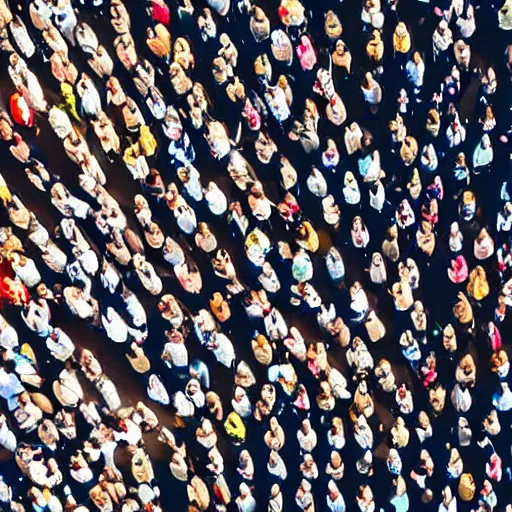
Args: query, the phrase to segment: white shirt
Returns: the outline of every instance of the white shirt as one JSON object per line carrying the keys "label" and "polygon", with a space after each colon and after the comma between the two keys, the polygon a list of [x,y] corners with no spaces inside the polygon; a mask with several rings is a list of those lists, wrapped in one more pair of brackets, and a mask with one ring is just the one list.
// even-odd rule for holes
{"label": "white shirt", "polygon": [[115,266],[109,263],[104,272],[103,271],[100,275],[101,282],[104,288],[108,289],[108,290],[112,295],[120,282],[120,276],[115,267]]}
{"label": "white shirt", "polygon": [[226,212],[227,208],[227,199],[223,192],[213,183],[209,186],[209,190],[205,193],[205,198],[208,203],[208,207],[213,214],[218,216],[222,215]]}
{"label": "white shirt", "polygon": [[407,62],[406,67],[407,77],[410,82],[414,84],[415,87],[420,87],[423,85],[423,81],[425,70],[425,65],[422,60],[417,64],[413,61]]}
{"label": "white shirt", "polygon": [[334,501],[331,499],[330,495],[327,495],[327,505],[331,512],[345,512],[346,508],[346,506],[343,497],[340,493]]}
{"label": "white shirt", "polygon": [[117,312],[110,306],[107,310],[106,314],[101,316],[102,324],[108,337],[113,341],[117,343],[122,343],[127,341],[128,335],[128,329],[125,322]]}
{"label": "white shirt", "polygon": [[34,261],[27,257],[25,265],[17,265],[15,269],[16,276],[29,288],[31,288],[38,284],[41,280],[41,276]]}
{"label": "white shirt", "polygon": [[164,345],[164,349],[162,355],[167,354],[169,355],[171,360],[170,363],[178,367],[184,367],[188,365],[188,352],[186,347],[184,343],[175,343],[169,342]]}
{"label": "white shirt", "polygon": [[70,358],[74,352],[75,346],[72,341],[68,335],[58,328],[55,328],[53,332],[56,336],[55,340],[50,337],[48,337],[46,341],[46,345],[55,359],[63,362]]}
{"label": "white shirt", "polygon": [[443,502],[440,503],[438,508],[438,512],[457,512],[457,499],[453,496],[447,507]]}
{"label": "white shirt", "polygon": [[317,436],[316,432],[311,428],[307,435],[301,429],[297,433],[297,438],[301,449],[307,452],[311,452],[315,448],[317,444]]}
{"label": "white shirt", "polygon": [[503,213],[499,212],[497,216],[497,231],[503,231],[507,232],[511,230],[512,228],[512,215],[505,217]]}
{"label": "white shirt", "polygon": [[385,191],[383,186],[378,184],[377,189],[377,190],[375,194],[370,190],[369,192],[370,196],[370,205],[375,209],[380,212],[382,209],[384,205],[385,199]]}
{"label": "white shirt", "polygon": [[275,271],[273,269],[270,276],[263,273],[258,276],[258,280],[266,291],[272,293],[276,293],[281,287],[279,280]]}
{"label": "white shirt", "polygon": [[16,347],[19,345],[18,340],[18,336],[17,332],[5,319],[1,314],[0,317],[0,346],[5,349],[11,349]]}

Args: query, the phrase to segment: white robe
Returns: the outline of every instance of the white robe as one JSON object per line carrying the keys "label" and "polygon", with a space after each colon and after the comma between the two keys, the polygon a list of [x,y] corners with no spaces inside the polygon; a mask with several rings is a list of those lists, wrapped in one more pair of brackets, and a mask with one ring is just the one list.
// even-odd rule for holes
{"label": "white robe", "polygon": [[216,343],[217,342],[218,346],[212,349],[213,352],[218,362],[229,368],[231,367],[235,358],[235,351],[232,342],[224,334],[220,333],[216,333],[215,338]]}
{"label": "white robe", "polygon": [[5,349],[12,349],[19,346],[18,338],[18,334],[16,330],[8,323],[2,315],[0,315],[0,346]]}
{"label": "white robe", "polygon": [[115,386],[113,382],[107,377],[104,375],[96,382],[96,387],[98,391],[102,396],[107,406],[110,411],[115,411],[121,407],[121,401],[119,395]]}
{"label": "white robe", "polygon": [[122,343],[127,341],[128,337],[128,329],[125,322],[117,312],[111,307],[107,308],[106,315],[102,315],[101,319],[102,323],[107,335],[110,339],[116,343]]}
{"label": "white robe", "polygon": [[34,261],[27,257],[25,265],[17,265],[15,269],[16,276],[20,279],[27,288],[31,288],[37,285],[41,280],[41,276],[38,270]]}
{"label": "white robe", "polygon": [[69,42],[75,47],[75,36],[74,34],[77,23],[77,18],[73,9],[71,2],[62,7],[64,8],[54,7],[53,9],[56,16],[56,25],[61,31]]}
{"label": "white robe", "polygon": [[6,419],[0,427],[0,444],[6,449],[11,452],[15,452],[17,445],[17,440],[14,434],[9,428],[7,424]]}
{"label": "white robe", "polygon": [[56,336],[57,339],[55,340],[50,337],[47,338],[46,343],[47,348],[49,349],[53,357],[58,360],[63,362],[70,358],[73,354],[75,350],[75,346],[70,337],[64,332],[59,328],[55,328],[53,332]]}

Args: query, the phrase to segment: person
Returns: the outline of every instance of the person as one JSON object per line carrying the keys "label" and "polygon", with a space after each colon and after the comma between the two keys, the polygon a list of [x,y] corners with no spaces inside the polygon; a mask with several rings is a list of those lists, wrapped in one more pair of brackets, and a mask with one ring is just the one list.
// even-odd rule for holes
{"label": "person", "polygon": [[368,103],[371,112],[374,114],[378,111],[378,107],[382,100],[382,90],[380,85],[372,76],[368,71],[365,75],[361,85],[361,90],[362,90],[365,102]]}
{"label": "person", "polygon": [[48,104],[45,98],[43,90],[36,76],[28,67],[26,63],[17,53],[13,52],[9,57],[9,62],[8,71],[11,79],[15,87],[20,89],[29,107],[33,108],[36,112],[45,112],[48,108]]}
{"label": "person", "polygon": [[269,457],[269,461],[267,465],[267,469],[269,473],[275,477],[280,481],[286,480],[287,476],[287,469],[285,464],[282,458],[276,450],[271,450]]}
{"label": "person", "polygon": [[302,479],[295,495],[295,501],[297,505],[301,510],[306,511],[314,510],[314,500],[313,495],[311,491],[312,487],[310,483],[306,479]]}
{"label": "person", "polygon": [[58,327],[54,327],[46,341],[46,345],[53,357],[58,360],[64,362],[72,356],[76,348],[70,337]]}
{"label": "person", "polygon": [[494,242],[492,238],[485,227],[482,227],[474,241],[474,256],[479,260],[484,260],[488,258],[494,254]]}
{"label": "person", "polygon": [[253,339],[251,343],[255,359],[261,364],[267,366],[271,364],[273,357],[273,352],[272,347],[266,337],[260,334],[256,334],[258,335]]}
{"label": "person", "polygon": [[278,484],[273,484],[270,491],[270,499],[268,505],[268,512],[283,512],[283,496],[280,488]]}
{"label": "person", "polygon": [[101,100],[98,92],[90,78],[86,74],[82,74],[80,79],[75,86],[81,101],[82,116],[93,118],[97,118],[102,109]]}
{"label": "person", "polygon": [[492,163],[494,155],[493,150],[489,136],[486,132],[482,137],[480,142],[475,148],[473,155],[473,173],[476,175],[480,174],[482,171],[488,169],[489,165]]}
{"label": "person", "polygon": [[253,497],[249,487],[245,483],[241,483],[239,487],[239,495],[236,499],[236,504],[238,508],[239,512],[255,512],[257,508],[257,504],[255,498]]}
{"label": "person", "polygon": [[317,442],[317,437],[316,432],[312,429],[310,421],[306,419],[302,421],[302,425],[300,429],[297,433],[297,437],[299,444],[300,449],[304,452],[312,452],[316,446]]}
{"label": "person", "polygon": [[411,59],[406,64],[405,68],[407,75],[408,80],[413,87],[413,91],[415,95],[418,99],[420,93],[423,86],[424,77],[425,71],[425,64],[422,58],[420,53],[417,51],[413,53],[413,54]]}
{"label": "person", "polygon": [[372,489],[368,485],[364,485],[359,488],[358,496],[357,494],[356,499],[359,509],[363,512],[373,512],[375,509],[375,503]]}
{"label": "person", "polygon": [[332,451],[331,453],[330,460],[326,467],[325,472],[332,480],[338,481],[342,479],[344,475],[345,466],[338,451]]}
{"label": "person", "polygon": [[446,511],[453,511],[457,510],[457,498],[453,495],[451,490],[449,486],[446,486],[442,492],[443,499],[439,506],[439,511],[445,512]]}

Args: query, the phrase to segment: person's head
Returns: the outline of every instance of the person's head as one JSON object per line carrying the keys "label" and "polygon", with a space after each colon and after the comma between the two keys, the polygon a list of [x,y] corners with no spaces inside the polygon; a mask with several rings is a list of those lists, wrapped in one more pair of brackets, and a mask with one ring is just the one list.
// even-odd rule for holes
{"label": "person's head", "polygon": [[421,54],[417,51],[415,51],[412,58],[413,62],[417,65],[422,61]]}
{"label": "person's head", "polygon": [[262,269],[263,276],[264,275],[268,277],[272,275],[273,271],[272,265],[268,262],[266,260],[263,264]]}
{"label": "person's head", "polygon": [[227,47],[231,42],[230,38],[229,37],[226,33],[222,33],[219,37],[219,42],[220,42],[222,46]]}
{"label": "person's head", "polygon": [[[269,401],[273,400],[275,396],[275,389],[273,385],[271,384],[265,384],[262,388],[261,395],[262,399]],[[280,426],[276,418],[272,417],[270,421],[270,424],[275,426],[276,427]]]}
{"label": "person's head", "polygon": [[354,185],[355,183],[355,179],[354,175],[350,170],[346,171],[344,178],[344,185],[349,187]]}
{"label": "person's head", "polygon": [[86,367],[90,366],[94,359],[92,352],[87,349],[83,349],[81,354],[81,358],[80,360],[82,365]]}
{"label": "person's head", "polygon": [[336,42],[335,49],[336,49],[336,53],[340,56],[344,55],[346,50],[344,42],[340,39]]}
{"label": "person's head", "polygon": [[[421,427],[425,429],[426,428],[430,425],[430,420],[427,413],[425,411],[421,411],[418,415],[418,423]],[[404,426],[405,426],[405,422],[402,417],[398,419],[401,419]]]}
{"label": "person's head", "polygon": [[281,492],[280,488],[278,484],[273,484],[270,492],[272,498],[276,498]]}
{"label": "person's head", "polygon": [[[201,389],[200,382],[195,379],[191,379],[188,383],[186,387],[186,391],[188,395],[193,395],[199,392]],[[206,420],[204,421],[208,421],[210,420]]]}
{"label": "person's head", "polygon": [[338,468],[340,467],[342,463],[342,459],[338,451],[332,450],[334,451],[331,451],[330,459],[330,463],[333,468]]}
{"label": "person's head", "polygon": [[393,461],[400,458],[398,451],[394,448],[392,448],[389,450],[388,459],[389,461]]}
{"label": "person's head", "polygon": [[255,336],[256,345],[259,347],[263,347],[269,345],[269,343],[266,337],[262,334],[257,334],[256,338]]}
{"label": "person's head", "polygon": [[43,298],[47,298],[50,293],[45,283],[41,283],[37,286],[36,290],[38,297]]}
{"label": "person's head", "polygon": [[244,389],[242,387],[238,386],[235,388],[234,395],[234,400],[239,403],[246,397],[246,393]]}
{"label": "person's head", "polygon": [[198,232],[204,236],[208,235],[210,232],[210,230],[207,223],[203,222],[199,222],[198,227]]}
{"label": "person's head", "polygon": [[422,313],[424,312],[424,308],[423,304],[420,300],[416,300],[414,303],[414,311],[417,313]]}
{"label": "person's head", "polygon": [[14,67],[17,65],[20,60],[20,58],[18,54],[16,53],[12,53],[9,57],[9,63]]}
{"label": "person's head", "polygon": [[364,148],[370,148],[370,147],[373,143],[373,136],[371,132],[365,129],[363,130],[363,134],[362,143]]}
{"label": "person's head", "polygon": [[341,433],[343,429],[343,426],[342,421],[340,417],[335,417],[332,419],[331,426],[331,430],[332,434],[336,435]]}
{"label": "person's head", "polygon": [[355,281],[352,286],[351,285],[350,292],[351,298],[355,298],[359,292],[363,289],[361,284],[359,281]]}
{"label": "person's head", "polygon": [[443,497],[443,501],[445,504],[449,504],[451,502],[453,495],[452,497],[452,492],[450,487],[446,485],[442,492]]}
{"label": "person's head", "polygon": [[422,495],[421,498],[421,502],[424,504],[432,503],[431,502],[433,499],[433,494],[432,490],[428,489],[426,489]]}
{"label": "person's head", "polygon": [[382,256],[379,252],[375,252],[372,256],[372,264],[375,266],[379,266],[383,264],[383,260]]}
{"label": "person's head", "polygon": [[407,34],[407,28],[404,22],[402,22],[402,21],[398,23],[396,29],[395,28],[396,33],[400,35],[404,35]]}
{"label": "person's head", "polygon": [[322,381],[320,384],[320,394],[323,395],[324,398],[329,398],[332,394],[332,389],[330,385],[327,381]]}
{"label": "person's head", "polygon": [[21,406],[24,406],[30,403],[32,401],[28,392],[24,392],[19,395],[18,400]]}
{"label": "person's head", "polygon": [[204,435],[209,435],[213,433],[214,431],[213,426],[210,420],[206,419],[203,419],[201,426],[202,431]]}
{"label": "person's head", "polygon": [[355,216],[353,219],[352,224],[352,228],[354,231],[357,230],[365,228],[361,217],[359,216]]}
{"label": "person's head", "polygon": [[312,486],[310,482],[308,480],[304,479],[303,478],[300,485],[302,489],[306,492],[311,492]]}
{"label": "person's head", "polygon": [[302,423],[302,430],[304,434],[308,434],[310,432],[311,428],[311,424],[309,419],[305,419]]}
{"label": "person's head", "polygon": [[134,200],[134,202],[136,207],[139,211],[147,207],[149,208],[149,206],[145,197],[140,194],[136,194]]}
{"label": "person's head", "polygon": [[462,199],[462,203],[465,205],[467,205],[475,202],[475,197],[474,193],[470,190],[467,190],[463,192]]}
{"label": "person's head", "polygon": [[251,458],[251,457],[248,451],[244,449],[240,452],[239,459],[240,464],[247,464]]}
{"label": "person's head", "polygon": [[244,499],[252,494],[247,484],[246,483],[242,483],[239,487],[240,496],[243,500]]}
{"label": "person's head", "polygon": [[477,240],[480,241],[481,241],[489,237],[489,234],[486,228],[484,227],[483,226],[477,236]]}
{"label": "person's head", "polygon": [[450,235],[453,236],[457,235],[459,232],[459,223],[457,222],[452,222],[450,226]]}
{"label": "person's head", "polygon": [[362,485],[364,486],[360,486],[358,496],[366,502],[370,502],[373,501],[374,496],[372,490],[369,485]]}
{"label": "person's head", "polygon": [[303,463],[306,468],[311,468],[314,464],[314,460],[311,454],[307,453],[306,453],[303,458]]}
{"label": "person's head", "polygon": [[263,196],[263,187],[261,183],[262,182],[256,181],[252,186],[250,190],[251,194],[252,195],[257,198],[259,198]]}
{"label": "person's head", "polygon": [[256,22],[260,22],[260,23],[266,20],[266,16],[265,13],[261,7],[257,6],[253,9],[252,16]]}
{"label": "person's head", "polygon": [[362,80],[362,86],[367,89],[370,89],[374,83],[374,80],[372,75],[370,72],[366,72]]}

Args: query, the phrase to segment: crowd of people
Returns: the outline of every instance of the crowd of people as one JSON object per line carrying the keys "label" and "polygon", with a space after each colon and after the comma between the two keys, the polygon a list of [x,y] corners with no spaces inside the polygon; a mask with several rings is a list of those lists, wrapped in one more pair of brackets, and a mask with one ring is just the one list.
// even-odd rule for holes
{"label": "crowd of people", "polygon": [[[0,509],[16,511],[255,511],[436,510],[440,512],[512,510],[512,392],[509,386],[508,340],[512,302],[512,86],[512,1],[485,0],[287,0],[257,3],[250,0],[146,0],[0,0],[0,47],[5,79],[0,80],[3,104],[0,116],[1,151],[0,314],[0,443],[7,462],[0,462]],[[111,341],[109,352],[127,359],[135,386],[143,383],[147,400],[137,401],[118,391],[115,374],[108,375],[87,337]],[[163,471],[147,446],[156,438],[166,459]],[[62,325],[70,316],[84,333],[79,339]]]}

